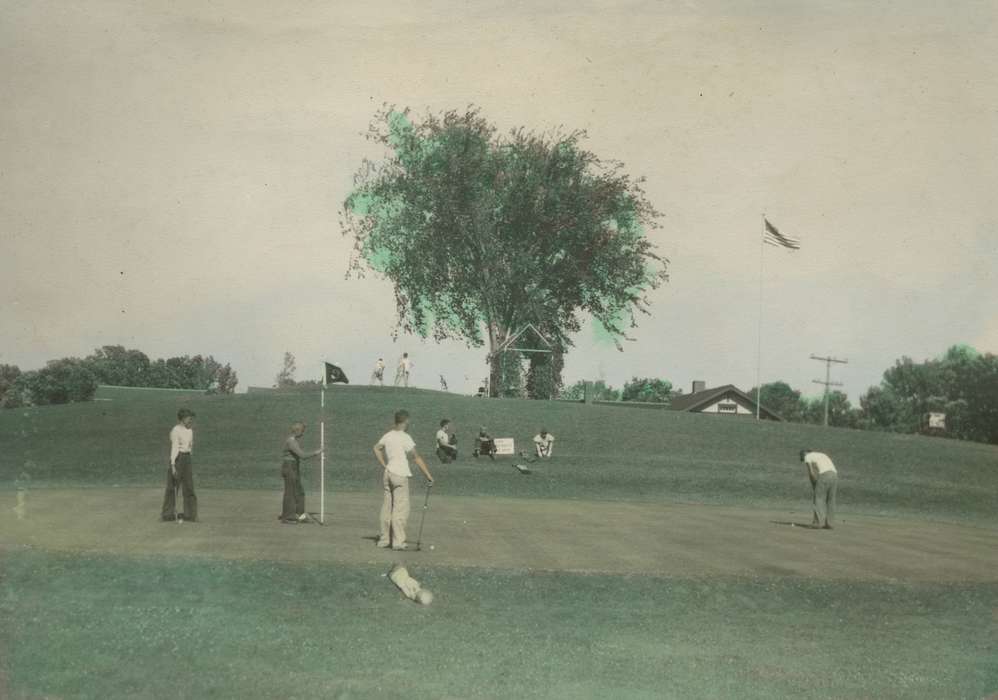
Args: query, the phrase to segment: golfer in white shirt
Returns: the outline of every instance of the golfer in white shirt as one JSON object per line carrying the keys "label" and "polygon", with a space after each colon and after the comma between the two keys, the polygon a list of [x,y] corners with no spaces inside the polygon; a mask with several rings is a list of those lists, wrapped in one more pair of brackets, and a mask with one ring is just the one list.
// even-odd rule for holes
{"label": "golfer in white shirt", "polygon": [[831,459],[824,453],[804,449],[800,453],[800,458],[807,468],[813,491],[813,497],[814,513],[812,526],[816,528],[833,529],[836,504],[837,480],[837,471]]}
{"label": "golfer in white shirt", "polygon": [[381,533],[377,546],[383,548],[391,547],[395,550],[406,550],[406,537],[405,530],[410,511],[409,485],[408,481],[412,474],[408,461],[410,456],[416,462],[431,487],[434,482],[433,478],[424,461],[417,451],[413,440],[407,431],[409,426],[409,413],[402,409],[394,414],[394,428],[385,434],[372,449],[379,463],[384,469],[383,480],[384,498],[380,516]]}

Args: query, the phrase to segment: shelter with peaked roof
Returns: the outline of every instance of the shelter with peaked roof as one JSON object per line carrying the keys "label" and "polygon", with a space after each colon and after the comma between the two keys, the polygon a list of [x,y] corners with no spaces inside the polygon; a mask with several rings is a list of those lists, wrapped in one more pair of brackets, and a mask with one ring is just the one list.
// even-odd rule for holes
{"label": "shelter with peaked roof", "polygon": [[[701,381],[694,381],[692,393],[672,395],[670,406],[671,410],[718,415],[752,417],[756,416],[756,401],[750,396],[733,385],[729,384],[713,388],[706,388],[705,383]],[[763,406],[759,406],[760,417],[768,420],[783,421],[782,417]]]}

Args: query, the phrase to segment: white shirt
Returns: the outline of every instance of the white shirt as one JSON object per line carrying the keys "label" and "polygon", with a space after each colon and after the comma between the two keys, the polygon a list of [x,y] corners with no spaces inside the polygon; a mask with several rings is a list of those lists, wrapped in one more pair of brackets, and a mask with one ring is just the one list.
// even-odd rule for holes
{"label": "white shirt", "polygon": [[406,477],[412,476],[408,461],[408,454],[415,449],[415,443],[409,434],[400,430],[391,430],[380,439],[376,446],[383,449],[387,457],[386,469],[396,475]]}
{"label": "white shirt", "polygon": [[819,475],[828,472],[836,473],[836,469],[831,459],[826,454],[818,452],[810,452],[805,454],[804,462],[810,467],[814,467]]}
{"label": "white shirt", "polygon": [[178,423],[172,429],[170,433],[171,450],[170,461],[171,465],[175,466],[176,460],[179,453],[184,452],[188,453],[192,452],[193,442],[193,430]]}
{"label": "white shirt", "polygon": [[385,366],[384,361],[379,359],[376,363],[375,365],[375,369],[378,370],[383,370]]}
{"label": "white shirt", "polygon": [[534,437],[533,440],[535,443],[543,449],[548,450],[552,446],[554,441],[554,435],[548,432],[544,438],[539,434]]}
{"label": "white shirt", "polygon": [[402,371],[407,373],[411,370],[412,362],[410,358],[402,358],[398,366],[402,369]]}
{"label": "white shirt", "polygon": [[447,432],[442,428],[436,432],[436,441],[439,446],[447,446],[450,444],[449,440],[449,436]]}

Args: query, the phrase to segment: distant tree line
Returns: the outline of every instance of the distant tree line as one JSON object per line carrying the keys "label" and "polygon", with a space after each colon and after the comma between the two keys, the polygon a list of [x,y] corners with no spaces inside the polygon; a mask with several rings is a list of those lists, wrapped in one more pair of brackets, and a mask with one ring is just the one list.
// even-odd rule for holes
{"label": "distant tree line", "polygon": [[[946,437],[998,444],[998,356],[990,353],[982,354],[967,346],[952,346],[942,357],[919,362],[903,356],[885,371],[880,385],[869,388],[860,398],[858,406],[853,406],[845,393],[836,390],[829,393],[829,426],[916,434],[925,430],[925,416],[931,412],[945,413],[946,419]],[[824,421],[824,396],[807,397],[784,381],[762,384],[761,404],[790,422],[821,425]],[[668,403],[674,393],[669,380],[632,377],[620,391],[601,380],[590,384],[591,399],[599,401],[634,401]],[[560,395],[563,400],[583,400],[586,382],[580,381],[565,388]],[[748,393],[754,401],[760,392],[753,387]]]}
{"label": "distant tree line", "polygon": [[[601,380],[591,383],[590,389],[591,399],[598,401],[623,401],[653,403],[669,403],[673,392],[672,383],[666,379],[632,377],[624,386],[622,390],[618,390]],[[568,400],[583,400],[585,393],[585,381],[579,381],[574,384],[565,388],[560,394],[560,398]]]}
{"label": "distant tree line", "polygon": [[143,352],[118,345],[100,347],[85,358],[63,358],[49,361],[42,369],[23,372],[14,365],[0,365],[0,405],[7,408],[29,405],[59,404],[91,400],[100,384],[133,387],[189,389],[221,394],[232,394],[238,382],[237,374],[228,363],[224,365],[211,356],[194,355],[152,360]]}

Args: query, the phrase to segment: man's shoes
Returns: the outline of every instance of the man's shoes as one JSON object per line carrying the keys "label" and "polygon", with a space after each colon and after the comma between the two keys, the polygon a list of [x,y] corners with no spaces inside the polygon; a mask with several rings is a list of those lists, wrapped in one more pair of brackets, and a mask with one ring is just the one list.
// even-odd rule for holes
{"label": "man's shoes", "polygon": [[309,517],[307,513],[303,513],[299,515],[298,514],[297,520],[300,522],[305,522],[307,521]]}
{"label": "man's shoes", "polygon": [[281,518],[280,521],[284,524],[292,524],[296,525],[299,524],[299,520],[295,518]]}
{"label": "man's shoes", "polygon": [[377,547],[383,549],[387,549],[391,546],[386,542],[378,541],[376,544]]}
{"label": "man's shoes", "polygon": [[400,545],[394,546],[392,547],[393,551],[406,551],[408,548],[406,544],[402,544]]}

